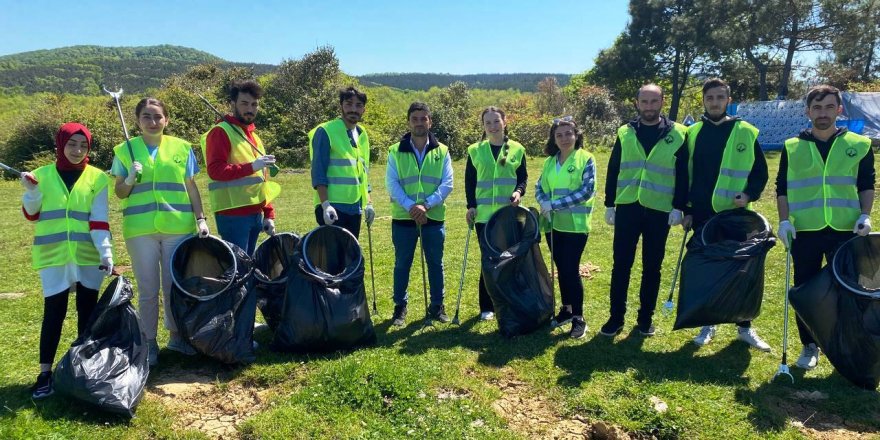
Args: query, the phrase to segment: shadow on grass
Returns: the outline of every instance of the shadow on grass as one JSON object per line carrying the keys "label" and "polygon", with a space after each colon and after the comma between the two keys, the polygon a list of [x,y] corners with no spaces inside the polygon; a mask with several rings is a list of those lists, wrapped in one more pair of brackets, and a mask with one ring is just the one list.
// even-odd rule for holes
{"label": "shadow on grass", "polygon": [[39,400],[32,400],[30,386],[24,385],[9,385],[0,388],[0,400],[3,406],[0,410],[0,423],[5,423],[12,420],[21,415],[20,412],[28,408],[33,408],[39,418],[49,421],[61,419],[95,426],[117,425],[122,426],[128,425],[131,419],[126,416],[109,413],[102,410],[96,406],[56,393],[47,398]]}

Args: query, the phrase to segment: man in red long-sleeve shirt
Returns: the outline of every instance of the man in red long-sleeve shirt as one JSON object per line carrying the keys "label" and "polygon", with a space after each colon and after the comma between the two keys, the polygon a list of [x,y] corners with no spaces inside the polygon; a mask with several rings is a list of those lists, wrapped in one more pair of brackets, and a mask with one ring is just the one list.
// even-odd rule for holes
{"label": "man in red long-sleeve shirt", "polygon": [[274,155],[267,155],[262,142],[254,131],[254,122],[263,90],[254,80],[235,82],[230,88],[229,99],[232,115],[227,115],[202,137],[202,148],[206,163],[209,180],[208,190],[219,234],[223,239],[240,247],[250,255],[254,252],[260,230],[270,235],[275,233],[274,219],[275,215],[271,202],[280,192],[280,185],[269,180],[268,168],[274,167],[275,160]]}

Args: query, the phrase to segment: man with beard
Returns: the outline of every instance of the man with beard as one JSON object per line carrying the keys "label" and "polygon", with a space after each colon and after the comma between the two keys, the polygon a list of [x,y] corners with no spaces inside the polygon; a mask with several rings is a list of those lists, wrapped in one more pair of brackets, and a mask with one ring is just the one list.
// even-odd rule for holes
{"label": "man with beard", "polygon": [[[806,98],[806,114],[812,122],[812,127],[802,131],[798,137],[788,139],[782,152],[777,180],[777,209],[781,220],[778,230],[779,237],[791,252],[794,268],[794,285],[799,286],[808,281],[821,270],[823,255],[828,265],[839,246],[855,234],[865,236],[871,231],[870,212],[873,204],[875,176],[874,157],[869,138],[849,132],[844,128],[836,128],[835,120],[842,110],[840,90],[828,85],[812,87]],[[814,369],[818,363],[819,351],[814,338],[798,316],[796,320],[803,349],[795,365],[806,370]]]}
{"label": "man with beard", "polygon": [[453,189],[453,172],[451,160],[447,146],[438,142],[431,132],[431,114],[428,106],[420,101],[410,104],[407,114],[409,131],[395,144],[390,147],[386,171],[386,184],[392,200],[392,240],[395,250],[393,297],[394,303],[393,326],[404,326],[408,301],[407,288],[417,242],[421,236],[427,268],[430,291],[429,317],[444,323],[449,322],[444,305],[444,288],[443,257],[445,234],[446,199]]}
{"label": "man with beard", "polygon": [[[691,182],[689,196],[689,212],[682,223],[685,229],[692,227],[697,231],[715,214],[726,210],[746,207],[752,202],[758,199],[768,180],[768,172],[765,158],[758,142],[758,129],[739,118],[727,115],[726,110],[730,100],[730,89],[726,82],[716,77],[706,81],[702,88],[703,103],[705,112],[700,121],[688,128],[688,146],[690,158]],[[770,346],[758,336],[748,320],[738,323],[738,339],[762,351],[770,351]],[[715,335],[716,326],[704,326],[693,342],[700,346],[708,344]]]}
{"label": "man with beard", "polygon": [[315,191],[314,198],[316,222],[320,225],[337,225],[350,231],[355,237],[359,236],[362,214],[369,228],[376,216],[370,200],[368,178],[370,155],[369,138],[366,131],[357,123],[361,121],[367,102],[366,94],[351,86],[340,91],[339,98],[341,117],[322,123],[309,132],[312,185]]}
{"label": "man with beard", "polygon": [[600,334],[612,337],[622,332],[631,271],[640,235],[642,239],[642,275],[640,287],[640,306],[637,317],[637,328],[642,336],[653,336],[655,332],[652,319],[657,300],[666,243],[670,226],[680,224],[687,202],[688,180],[688,151],[685,145],[687,128],[660,115],[664,100],[662,89],[653,83],[640,88],[636,96],[636,106],[639,116],[634,120],[619,128],[606,175],[605,221],[614,227],[613,252],[613,264],[610,295],[610,317],[600,330]]}
{"label": "man with beard", "polygon": [[232,115],[227,115],[202,137],[202,149],[207,165],[209,194],[219,234],[225,240],[237,245],[251,255],[255,249],[260,230],[270,235],[275,233],[275,212],[271,202],[280,192],[280,186],[268,179],[277,172],[274,155],[268,155],[260,138],[255,132],[254,122],[263,92],[261,87],[256,81],[249,80],[232,83],[229,92],[229,103]]}

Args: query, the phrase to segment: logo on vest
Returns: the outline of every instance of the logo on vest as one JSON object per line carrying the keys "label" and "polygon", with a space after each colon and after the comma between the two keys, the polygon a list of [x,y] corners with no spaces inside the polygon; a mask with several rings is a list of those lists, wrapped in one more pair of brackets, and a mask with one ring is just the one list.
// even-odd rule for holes
{"label": "logo on vest", "polygon": [[848,157],[852,158],[856,156],[857,154],[857,153],[856,149],[851,147],[852,148],[848,148],[845,153]]}
{"label": "logo on vest", "polygon": [[664,139],[667,144],[672,144],[674,141],[674,137],[670,134],[665,137],[665,139]]}
{"label": "logo on vest", "polygon": [[575,169],[574,165],[570,165],[567,170],[569,173],[573,173],[575,170]]}
{"label": "logo on vest", "polygon": [[736,148],[737,152],[741,153],[745,151],[746,149],[746,145],[743,143],[741,143],[736,146]]}
{"label": "logo on vest", "polygon": [[180,164],[184,161],[183,160],[181,155],[176,155],[173,157],[173,161],[178,164]]}

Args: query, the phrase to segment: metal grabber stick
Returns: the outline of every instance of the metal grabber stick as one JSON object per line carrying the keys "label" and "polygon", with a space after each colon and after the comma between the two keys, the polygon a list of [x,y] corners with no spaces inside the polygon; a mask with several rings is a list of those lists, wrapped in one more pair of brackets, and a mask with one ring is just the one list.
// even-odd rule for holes
{"label": "metal grabber stick", "polygon": [[786,259],[785,290],[784,307],[783,346],[782,360],[778,369],[773,378],[774,379],[781,375],[786,375],[790,377],[792,383],[794,383],[794,379],[789,370],[787,363],[788,328],[789,302],[790,280],[791,254],[790,243],[791,245],[791,237],[789,234],[789,246],[786,247]]}
{"label": "metal grabber stick", "polygon": [[[123,89],[121,88],[114,92],[107,89],[103,84],[102,88],[104,92],[109,94],[114,100],[118,115],[122,126],[123,132],[126,142],[127,148],[133,164],[135,160],[134,154],[126,124],[121,108],[120,99],[123,93]],[[141,173],[137,173],[136,182],[141,182]]]}
{"label": "metal grabber stick", "polygon": [[459,315],[461,303],[462,296],[463,286],[465,275],[468,253],[469,245],[469,241],[474,228],[474,224],[469,224],[469,228],[466,237],[466,241],[464,251],[464,256],[463,260],[458,294],[455,314],[451,324],[460,325]]}
{"label": "metal grabber stick", "polygon": [[[0,168],[13,174],[20,177],[23,173],[20,171],[1,162],[0,163]],[[34,177],[28,176],[27,179],[30,182],[34,184],[38,184],[38,181],[33,178]]]}
{"label": "metal grabber stick", "polygon": [[372,293],[373,297],[372,306],[374,315],[378,315],[377,308],[376,298],[375,277],[373,260],[373,250],[371,230],[371,225],[367,223],[368,241],[369,249],[370,267],[372,287]]}
{"label": "metal grabber stick", "polygon": [[674,305],[672,300],[678,279],[682,261],[684,249],[687,241],[688,233],[690,232],[690,228],[685,228],[683,237],[673,277],[671,283],[671,288],[666,302],[664,303],[663,310],[663,315],[671,315]]}
{"label": "metal grabber stick", "polygon": [[550,253],[551,275],[551,289],[552,293],[551,298],[551,311],[554,315],[551,319],[551,329],[556,327],[557,323],[555,319],[556,307],[556,292],[555,287],[556,283],[555,262],[553,255],[555,248],[555,236],[553,227],[554,219],[554,214],[551,210],[550,217]]}

